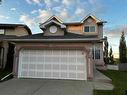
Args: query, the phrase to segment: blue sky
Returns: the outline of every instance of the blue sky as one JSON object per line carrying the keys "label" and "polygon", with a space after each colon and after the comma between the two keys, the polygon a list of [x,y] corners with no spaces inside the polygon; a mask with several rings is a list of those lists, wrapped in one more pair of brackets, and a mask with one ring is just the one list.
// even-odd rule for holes
{"label": "blue sky", "polygon": [[48,17],[52,15],[56,15],[62,19],[63,19],[64,22],[74,21],[78,21],[82,20],[82,18],[90,13],[94,14],[95,15],[99,18],[103,20],[107,21],[107,22],[104,27],[104,35],[107,36],[108,36],[108,40],[110,44],[110,46],[112,46],[115,57],[118,55],[118,48],[121,31],[124,30],[126,35],[127,35],[127,11],[126,13],[127,7],[127,0],[84,0],[3,0],[1,5],[0,6],[0,23],[23,23],[28,25],[32,31],[34,33],[38,33],[42,31],[39,28],[39,23],[44,22]]}

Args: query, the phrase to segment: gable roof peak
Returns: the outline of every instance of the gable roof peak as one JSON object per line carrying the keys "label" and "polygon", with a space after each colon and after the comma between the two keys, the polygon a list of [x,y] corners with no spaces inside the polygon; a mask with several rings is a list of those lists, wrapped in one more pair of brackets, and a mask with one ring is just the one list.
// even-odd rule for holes
{"label": "gable roof peak", "polygon": [[58,25],[62,28],[67,28],[65,27],[67,26],[62,23],[56,21],[52,19],[48,21],[47,21],[44,23],[39,25],[39,26],[41,29],[45,29],[47,25],[52,24],[50,23],[54,23]]}
{"label": "gable roof peak", "polygon": [[103,22],[103,21],[99,19],[94,15],[90,13],[91,14],[89,14],[82,19],[81,22],[82,23],[87,19],[90,17],[94,19],[97,23],[102,22]]}
{"label": "gable roof peak", "polygon": [[50,21],[54,19],[56,19],[59,23],[63,23],[63,22],[58,16],[54,15],[50,16],[52,17],[49,17],[47,21],[45,22]]}

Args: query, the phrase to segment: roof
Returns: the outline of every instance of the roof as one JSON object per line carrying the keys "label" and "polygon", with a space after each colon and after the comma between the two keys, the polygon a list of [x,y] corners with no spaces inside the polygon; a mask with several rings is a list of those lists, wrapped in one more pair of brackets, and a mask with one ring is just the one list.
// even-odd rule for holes
{"label": "roof", "polygon": [[99,19],[95,16],[90,14],[88,14],[88,15],[84,17],[81,21],[81,23],[82,23],[90,17],[94,19],[96,22],[97,23],[101,23],[105,22]]}
{"label": "roof", "polygon": [[6,24],[0,23],[0,28],[10,28],[23,27],[27,30],[30,35],[32,34],[31,30],[30,29],[27,25],[21,24]]}
{"label": "roof", "polygon": [[79,22],[70,22],[72,23],[69,22],[67,23],[63,23],[66,25],[81,25],[83,23]]}
{"label": "roof", "polygon": [[39,27],[42,29],[43,29],[47,28],[44,26],[50,25],[48,24],[54,23],[58,25],[62,28],[66,28],[66,26],[65,25],[54,20],[50,20],[49,22],[46,22],[42,24],[41,23]]}
{"label": "roof", "polygon": [[0,41],[7,39],[13,39],[17,38],[17,36],[11,35],[4,35],[0,34]]}
{"label": "roof", "polygon": [[19,42],[25,42],[23,41],[28,42],[56,42],[63,41],[61,42],[72,41],[76,42],[81,41],[88,41],[86,42],[93,41],[100,41],[100,39],[99,39],[95,36],[87,36],[78,34],[70,33],[69,32],[67,33],[63,36],[44,36],[43,33],[40,33],[32,35],[19,37],[13,39],[9,39],[10,41]]}
{"label": "roof", "polygon": [[50,17],[43,23],[39,23],[42,24],[43,24],[52,20],[55,19],[60,23],[63,23],[63,21],[58,17],[54,15]]}
{"label": "roof", "polygon": [[67,23],[63,23],[66,25],[79,25],[83,23],[85,23],[83,22],[89,18],[89,17],[93,18],[96,22],[97,23],[99,24],[106,23],[106,21],[103,21],[97,18],[96,16],[90,14],[86,16],[79,22],[75,22]]}

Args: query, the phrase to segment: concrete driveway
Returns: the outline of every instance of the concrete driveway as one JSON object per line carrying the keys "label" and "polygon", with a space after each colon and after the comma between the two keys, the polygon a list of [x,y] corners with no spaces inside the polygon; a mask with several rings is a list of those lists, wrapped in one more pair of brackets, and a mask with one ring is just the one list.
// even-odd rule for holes
{"label": "concrete driveway", "polygon": [[14,79],[4,82],[0,83],[0,95],[93,95],[93,86],[91,82],[82,81],[70,80],[56,80],[40,79]]}

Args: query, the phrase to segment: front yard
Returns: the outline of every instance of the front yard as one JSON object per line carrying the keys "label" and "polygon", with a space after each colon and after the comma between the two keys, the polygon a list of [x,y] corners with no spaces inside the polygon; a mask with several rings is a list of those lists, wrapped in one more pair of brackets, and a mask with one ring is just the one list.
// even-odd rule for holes
{"label": "front yard", "polygon": [[115,87],[113,91],[106,91],[98,90],[94,90],[94,95],[125,95],[125,91],[127,90],[127,72],[121,71],[116,71],[108,70],[106,71],[101,71],[101,72],[112,79],[112,82]]}

